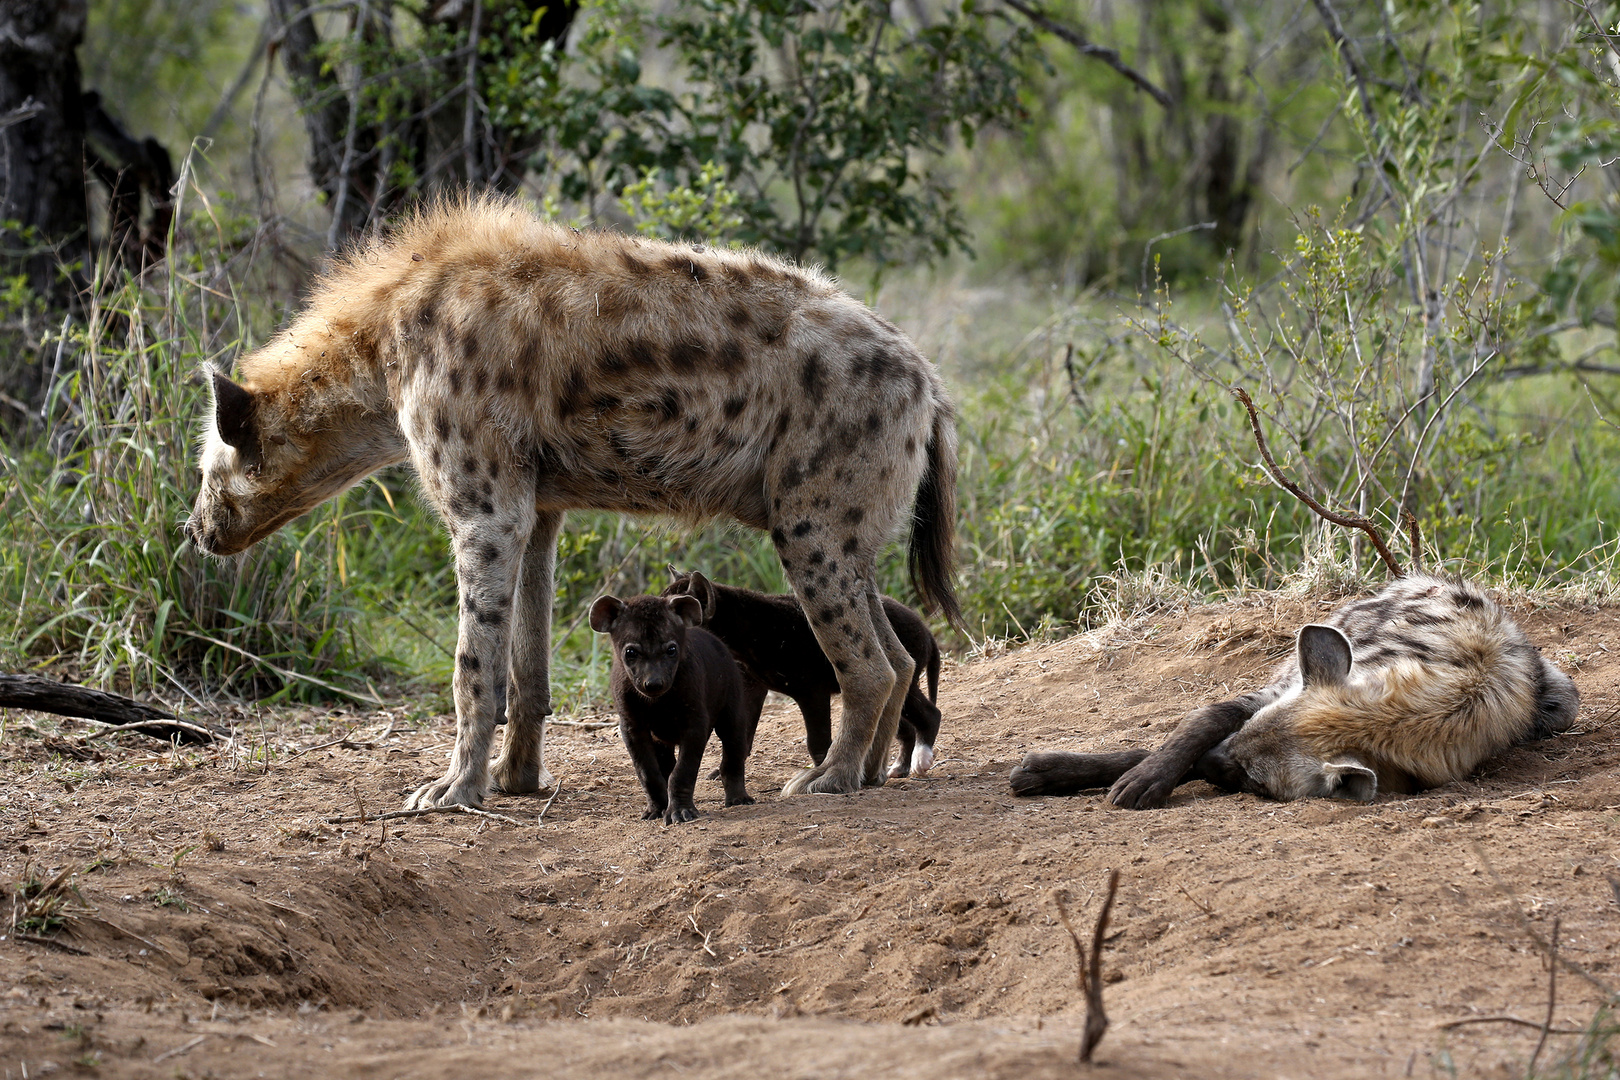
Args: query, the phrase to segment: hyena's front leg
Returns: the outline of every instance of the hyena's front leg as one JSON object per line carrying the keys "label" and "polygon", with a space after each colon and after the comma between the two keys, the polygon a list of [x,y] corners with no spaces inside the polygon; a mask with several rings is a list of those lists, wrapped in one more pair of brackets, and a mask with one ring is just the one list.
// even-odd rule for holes
{"label": "hyena's front leg", "polygon": [[540,511],[523,557],[512,623],[510,674],[506,709],[507,721],[502,749],[493,771],[494,783],[501,792],[552,794],[556,781],[543,764],[544,719],[551,714],[549,691],[549,635],[553,598],[556,545],[564,514],[558,511]]}
{"label": "hyena's front leg", "polygon": [[1203,755],[1241,727],[1260,709],[1280,696],[1283,687],[1269,687],[1231,700],[1214,703],[1197,710],[1184,719],[1164,745],[1118,778],[1109,790],[1108,799],[1116,805],[1127,808],[1144,809],[1161,806],[1179,784],[1194,778],[1193,773]]}
{"label": "hyena's front leg", "polygon": [[407,809],[455,805],[482,806],[489,782],[489,753],[496,721],[506,702],[514,599],[523,551],[535,522],[532,493],[494,490],[488,485],[477,499],[452,499],[447,517],[454,547],[461,607],[454,684],[458,734],[446,776],[417,790],[406,803]]}

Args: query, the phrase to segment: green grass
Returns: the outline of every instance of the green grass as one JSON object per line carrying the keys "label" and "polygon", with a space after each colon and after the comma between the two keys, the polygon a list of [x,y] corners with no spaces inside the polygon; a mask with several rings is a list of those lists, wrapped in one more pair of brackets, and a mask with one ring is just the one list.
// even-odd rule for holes
{"label": "green grass", "polygon": [[[404,470],[388,470],[232,561],[204,559],[179,534],[198,480],[192,447],[207,395],[198,374],[206,362],[228,362],[268,332],[274,312],[221,293],[229,252],[177,254],[172,277],[105,288],[94,307],[41,347],[69,358],[50,387],[47,424],[16,428],[0,451],[0,663],[179,700],[213,694],[310,700],[346,696],[366,701],[410,687],[441,689],[449,682],[455,635],[455,581],[442,530]],[[1371,554],[1321,524],[1261,475],[1241,412],[1220,385],[1116,311],[1097,301],[1063,302],[1016,289],[987,291],[986,317],[957,327],[946,366],[960,410],[959,595],[974,637],[1023,637],[1092,624],[1118,610],[1122,584],[1157,580],[1206,595],[1300,579],[1376,579]],[[1569,376],[1544,376],[1485,387],[1449,424],[1418,504],[1431,564],[1517,588],[1565,586],[1607,596],[1620,546],[1607,514],[1620,503],[1619,436]],[[554,627],[556,700],[565,711],[604,696],[606,662],[582,615],[597,594],[657,591],[669,562],[721,580],[776,592],[786,585],[765,537],[721,524],[691,533],[611,514],[572,514],[561,545]],[[951,285],[920,277],[883,299],[902,322],[927,324],[951,305]],[[1306,459],[1277,440],[1279,457],[1302,481],[1345,457],[1346,447],[1324,438]],[[884,588],[910,597],[898,543],[879,566]]]}

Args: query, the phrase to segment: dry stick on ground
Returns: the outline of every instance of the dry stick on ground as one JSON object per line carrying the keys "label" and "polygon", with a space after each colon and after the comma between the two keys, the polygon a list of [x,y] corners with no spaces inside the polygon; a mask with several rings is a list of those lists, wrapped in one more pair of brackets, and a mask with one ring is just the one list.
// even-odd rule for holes
{"label": "dry stick on ground", "polygon": [[1094,1050],[1101,1040],[1109,1024],[1102,997],[1101,950],[1120,875],[1118,869],[1110,870],[1106,894],[1094,927],[1089,958],[1081,937],[1072,924],[1061,890],[1055,890],[1052,895],[1061,923],[1072,940],[1077,955],[1077,975],[1079,986],[1086,999],[1086,1017],[1079,1050],[1079,1062],[1089,1064]]}
{"label": "dry stick on ground", "polygon": [[[1469,1017],[1440,1022],[1433,1025],[1435,1030],[1449,1030],[1472,1024],[1487,1023],[1510,1023],[1535,1029],[1539,1031],[1545,1027],[1542,1022],[1527,1020],[1512,1015],[1494,1015],[1490,1016]],[[1547,1027],[1546,1030],[1553,1034],[1570,1035],[1585,1034],[1585,1029]]]}
{"label": "dry stick on ground", "polygon": [[542,826],[547,813],[560,793],[561,787],[561,782],[560,777],[554,779],[555,786],[553,792],[547,800],[537,818],[536,827]]}
{"label": "dry stick on ground", "polygon": [[1609,999],[1620,999],[1620,989],[1606,982],[1581,965],[1562,955],[1538,933],[1520,907],[1516,896],[1495,869],[1483,847],[1477,842],[1472,845],[1475,855],[1498,891],[1506,900],[1521,930],[1545,956],[1549,957],[1549,962],[1582,979],[1605,994]]}
{"label": "dry stick on ground", "polygon": [[1536,1064],[1545,1045],[1552,1026],[1556,1003],[1557,952],[1560,924],[1560,919],[1555,917],[1550,937],[1548,970],[1549,974],[1548,1006],[1545,1020],[1541,1027],[1540,1036],[1526,1071],[1527,1075],[1534,1076],[1536,1072]]}
{"label": "dry stick on ground", "polygon": [[1274,459],[1266,442],[1255,406],[1246,391],[1240,387],[1232,387],[1230,392],[1247,410],[1254,437],[1266,468],[1273,481],[1301,501],[1321,518],[1341,527],[1359,529],[1366,534],[1394,578],[1405,576],[1402,568],[1389,549],[1377,525],[1369,519],[1339,514],[1329,510],[1284,475]]}
{"label": "dry stick on ground", "polygon": [[172,738],[191,743],[214,742],[228,737],[228,733],[179,719],[167,710],[116,694],[27,674],[0,674],[0,708],[28,709],[83,719],[108,726],[107,730],[94,734],[92,738],[119,732],[130,731],[167,741]]}
{"label": "dry stick on ground", "polygon": [[329,824],[347,824],[374,820],[381,821],[417,817],[441,813],[462,813],[518,825],[529,824],[518,819],[460,804],[385,812],[380,814],[335,816],[321,819]]}

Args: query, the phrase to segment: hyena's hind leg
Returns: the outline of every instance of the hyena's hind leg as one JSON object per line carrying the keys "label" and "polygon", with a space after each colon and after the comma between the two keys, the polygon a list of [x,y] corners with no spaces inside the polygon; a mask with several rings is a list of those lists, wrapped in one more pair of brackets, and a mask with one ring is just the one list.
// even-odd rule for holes
{"label": "hyena's hind leg", "polygon": [[874,786],[883,784],[888,776],[887,761],[890,746],[895,740],[901,715],[913,684],[916,662],[894,631],[886,613],[882,596],[873,580],[868,596],[868,608],[872,622],[889,664],[895,673],[895,681],[879,721],[866,761],[865,783]]}
{"label": "hyena's hind leg", "polygon": [[564,515],[558,511],[539,512],[523,557],[512,622],[510,673],[506,712],[507,720],[502,749],[492,772],[496,788],[508,794],[532,793],[547,795],[554,791],[556,781],[543,764],[544,721],[552,713],[549,692],[549,635],[553,601],[556,546]]}
{"label": "hyena's hind leg", "polygon": [[[904,689],[887,657],[889,650],[874,624],[869,598],[875,594],[873,545],[854,544],[849,552],[834,544],[824,527],[806,518],[786,532],[780,528],[772,531],[782,565],[809,619],[818,643],[838,674],[843,708],[841,725],[822,763],[797,775],[783,789],[783,794],[856,792],[866,783],[875,738],[884,721],[897,685]],[[891,739],[900,706],[897,700],[888,730]],[[881,783],[881,767],[875,781]]]}

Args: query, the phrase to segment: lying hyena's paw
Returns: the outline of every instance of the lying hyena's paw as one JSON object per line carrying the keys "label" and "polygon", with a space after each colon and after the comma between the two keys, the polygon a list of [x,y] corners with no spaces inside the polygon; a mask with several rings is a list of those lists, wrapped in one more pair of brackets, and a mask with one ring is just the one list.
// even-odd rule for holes
{"label": "lying hyena's paw", "polygon": [[493,780],[496,790],[505,794],[533,794],[548,798],[556,792],[557,783],[554,776],[538,764],[531,764],[525,767],[504,767],[504,763],[497,763],[493,773]]}
{"label": "lying hyena's paw", "polygon": [[694,806],[673,806],[664,815],[664,823],[668,825],[679,824],[695,820],[699,815]]}
{"label": "lying hyena's paw", "polygon": [[1109,790],[1107,799],[1117,806],[1130,809],[1149,809],[1163,806],[1175,789],[1177,777],[1167,777],[1155,770],[1138,766],[1119,778]]}
{"label": "lying hyena's paw", "polygon": [[447,776],[439,780],[422,786],[406,802],[405,809],[411,810],[460,805],[482,808],[484,800],[483,785],[469,782],[462,778]]}
{"label": "lying hyena's paw", "polygon": [[785,796],[809,793],[820,794],[849,794],[859,791],[862,785],[861,768],[837,770],[826,764],[802,771],[785,785],[782,792]]}

